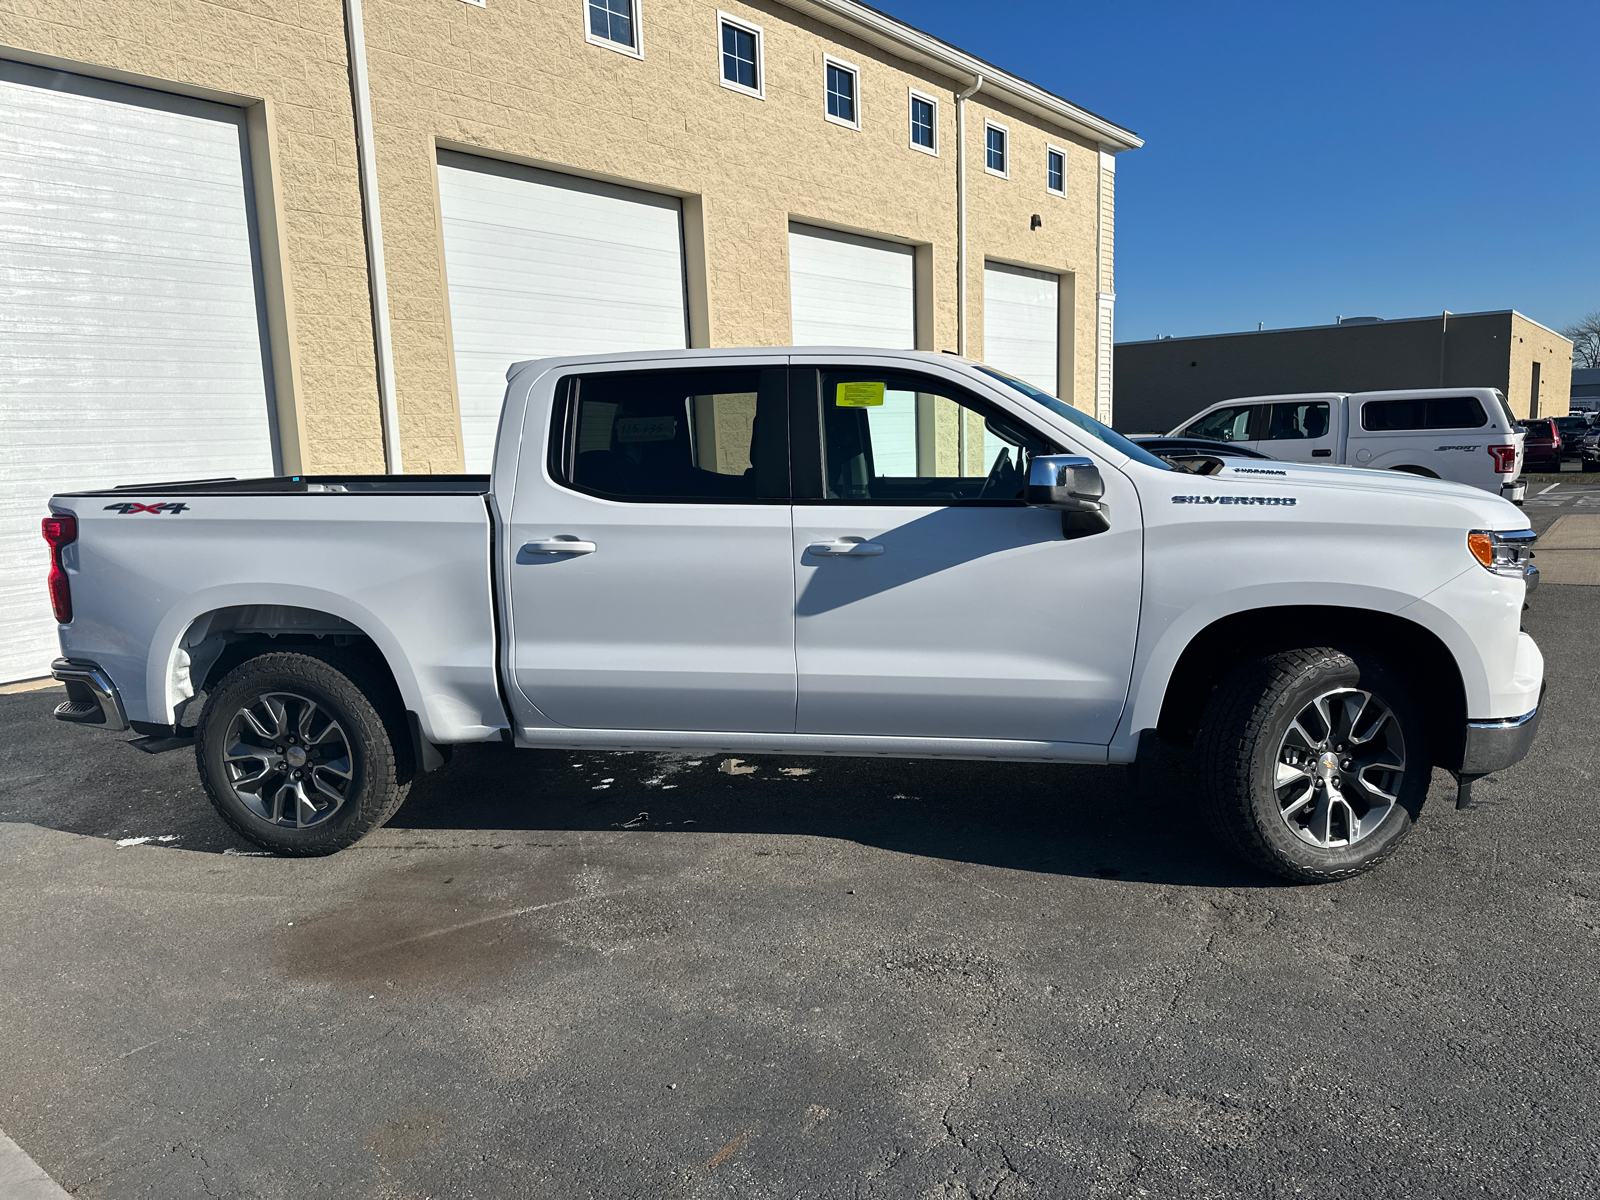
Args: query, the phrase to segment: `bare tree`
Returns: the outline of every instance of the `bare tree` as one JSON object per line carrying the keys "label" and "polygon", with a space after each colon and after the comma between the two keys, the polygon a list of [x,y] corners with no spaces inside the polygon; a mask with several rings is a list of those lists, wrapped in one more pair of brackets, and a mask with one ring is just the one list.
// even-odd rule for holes
{"label": "bare tree", "polygon": [[1577,322],[1560,331],[1574,343],[1574,365],[1580,368],[1591,369],[1600,368],[1600,310],[1588,314]]}

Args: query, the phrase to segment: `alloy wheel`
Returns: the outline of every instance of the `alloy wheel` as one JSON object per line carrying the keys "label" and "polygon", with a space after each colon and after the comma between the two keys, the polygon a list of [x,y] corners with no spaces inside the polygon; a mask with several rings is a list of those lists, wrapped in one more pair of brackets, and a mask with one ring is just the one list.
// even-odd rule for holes
{"label": "alloy wheel", "polygon": [[336,814],[355,790],[355,766],[349,740],[340,723],[316,702],[297,693],[275,692],[261,694],[239,709],[230,722],[224,743],[223,762],[228,782],[237,799],[257,816],[278,826],[306,828],[321,824]]}
{"label": "alloy wheel", "polygon": [[1353,688],[1335,688],[1312,699],[1294,718],[1281,740],[1274,766],[1274,786],[1281,817],[1288,829],[1303,842],[1326,850],[1351,846],[1374,833],[1397,804],[1406,766],[1405,738],[1392,709],[1373,693]]}

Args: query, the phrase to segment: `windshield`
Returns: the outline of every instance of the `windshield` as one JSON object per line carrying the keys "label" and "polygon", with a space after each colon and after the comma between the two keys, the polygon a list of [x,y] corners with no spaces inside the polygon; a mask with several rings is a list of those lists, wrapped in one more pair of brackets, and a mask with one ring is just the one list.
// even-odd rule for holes
{"label": "windshield", "polygon": [[1104,443],[1128,457],[1145,465],[1165,470],[1172,470],[1171,465],[1150,453],[1132,441],[1072,406],[1021,380],[983,365],[973,364],[983,373],[1005,384],[1022,395],[1068,421],[1081,432]]}

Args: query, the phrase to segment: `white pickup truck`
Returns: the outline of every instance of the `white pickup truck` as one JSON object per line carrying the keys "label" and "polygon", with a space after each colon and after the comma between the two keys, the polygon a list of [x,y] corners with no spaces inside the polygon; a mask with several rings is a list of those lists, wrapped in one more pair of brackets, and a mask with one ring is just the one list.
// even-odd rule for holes
{"label": "white pickup truck", "polygon": [[1215,403],[1180,425],[1171,435],[1241,444],[1283,461],[1340,464],[1391,470],[1460,483],[1497,494],[1519,504],[1525,499],[1526,481],[1519,478],[1523,467],[1525,430],[1519,425],[1502,393],[1489,387],[1356,393],[1320,393],[1245,397]]}
{"label": "white pickup truck", "polygon": [[253,843],[294,856],[346,847],[395,813],[414,774],[440,764],[452,744],[504,739],[517,747],[918,757],[1138,765],[1158,735],[1195,746],[1197,807],[1223,839],[1263,868],[1298,881],[1344,878],[1387,858],[1409,831],[1437,766],[1469,782],[1521,759],[1537,727],[1544,663],[1519,620],[1534,575],[1527,524],[1515,506],[1477,490],[1376,471],[1190,456],[1175,467],[1034,387],[963,359],[915,352],[771,347],[544,359],[511,368],[491,476],[283,477],[150,485],[54,496],[45,526],[68,696],[56,716],[192,746],[219,814]]}

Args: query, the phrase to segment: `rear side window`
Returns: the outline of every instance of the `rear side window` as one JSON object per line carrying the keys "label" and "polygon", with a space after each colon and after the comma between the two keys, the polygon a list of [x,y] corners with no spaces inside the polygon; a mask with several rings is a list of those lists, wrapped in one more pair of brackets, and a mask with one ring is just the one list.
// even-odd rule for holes
{"label": "rear side window", "polygon": [[1304,440],[1324,437],[1329,432],[1331,409],[1327,401],[1277,403],[1272,405],[1265,438],[1271,440]]}
{"label": "rear side window", "polygon": [[673,371],[600,374],[569,379],[563,419],[552,429],[551,470],[558,481],[577,490],[616,500],[753,502],[788,498],[787,411],[787,372],[780,368],[763,370]]}
{"label": "rear side window", "polygon": [[1203,415],[1179,433],[1183,436],[1226,442],[1251,440],[1251,421],[1254,405],[1224,407]]}
{"label": "rear side window", "polygon": [[1362,429],[1370,431],[1423,430],[1481,428],[1489,422],[1481,402],[1473,397],[1405,399],[1366,402],[1362,409]]}

